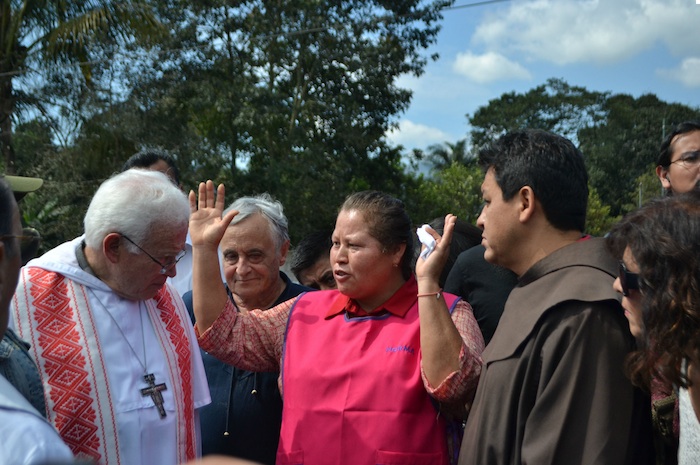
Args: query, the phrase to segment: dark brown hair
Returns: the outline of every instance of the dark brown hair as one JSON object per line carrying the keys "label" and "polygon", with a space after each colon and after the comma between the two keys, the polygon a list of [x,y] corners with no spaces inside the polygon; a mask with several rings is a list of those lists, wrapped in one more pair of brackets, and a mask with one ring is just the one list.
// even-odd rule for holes
{"label": "dark brown hair", "polygon": [[645,338],[647,347],[630,360],[629,370],[631,378],[638,383],[648,382],[651,376],[658,374],[667,382],[686,387],[689,381],[680,372],[681,361],[689,356],[700,361],[700,239],[700,192],[694,191],[681,195],[653,200],[638,210],[629,214],[612,229],[608,237],[608,246],[615,256],[621,257],[628,246],[640,269],[639,276],[643,319],[646,331]]}

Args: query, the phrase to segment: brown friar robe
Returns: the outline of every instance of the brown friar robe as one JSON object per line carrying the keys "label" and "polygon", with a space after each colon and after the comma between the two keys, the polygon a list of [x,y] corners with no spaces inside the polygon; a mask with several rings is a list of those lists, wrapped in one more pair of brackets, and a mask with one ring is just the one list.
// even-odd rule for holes
{"label": "brown friar robe", "polygon": [[612,287],[617,271],[617,263],[606,251],[603,239],[595,238],[577,242],[556,251],[532,266],[521,278],[509,297],[495,335],[483,354],[484,365],[461,447],[459,465],[523,464],[534,465],[610,464],[615,465],[651,463],[649,399],[631,385],[623,373],[624,357],[635,345],[616,293]]}

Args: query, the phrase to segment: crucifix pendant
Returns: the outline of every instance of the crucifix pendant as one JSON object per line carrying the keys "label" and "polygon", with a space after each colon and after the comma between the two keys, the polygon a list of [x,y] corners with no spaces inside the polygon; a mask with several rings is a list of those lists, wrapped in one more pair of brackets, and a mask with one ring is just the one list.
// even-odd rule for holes
{"label": "crucifix pendant", "polygon": [[150,396],[159,412],[161,418],[166,418],[166,413],[164,407],[164,401],[162,396],[161,391],[168,389],[165,383],[155,385],[155,377],[153,373],[144,375],[144,379],[149,386],[140,390],[142,396]]}

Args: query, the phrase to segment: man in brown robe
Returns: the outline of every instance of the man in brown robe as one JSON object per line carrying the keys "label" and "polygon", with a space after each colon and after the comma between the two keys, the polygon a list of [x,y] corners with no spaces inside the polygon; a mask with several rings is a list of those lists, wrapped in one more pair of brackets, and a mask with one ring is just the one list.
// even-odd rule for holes
{"label": "man in brown robe", "polygon": [[520,280],[510,295],[493,338],[483,354],[484,364],[472,410],[467,423],[459,459],[459,465],[516,464],[647,464],[653,455],[648,449],[649,409],[643,395],[632,386],[623,374],[623,362],[634,343],[612,285],[618,266],[606,251],[603,240],[583,235],[588,195],[587,176],[582,155],[567,139],[542,131],[526,130],[507,134],[480,153],[479,160],[486,173],[482,188],[485,205],[477,223],[482,229],[486,260],[514,271]]}

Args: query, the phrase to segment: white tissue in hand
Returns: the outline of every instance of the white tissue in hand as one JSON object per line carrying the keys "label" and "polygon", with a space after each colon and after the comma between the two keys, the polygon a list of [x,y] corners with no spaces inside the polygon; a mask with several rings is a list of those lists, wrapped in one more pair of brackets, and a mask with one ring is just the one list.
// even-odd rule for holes
{"label": "white tissue in hand", "polygon": [[422,227],[418,228],[416,232],[418,237],[420,241],[426,247],[421,251],[420,258],[425,260],[434,249],[436,245],[435,239],[428,233],[427,229],[430,225],[424,224]]}

